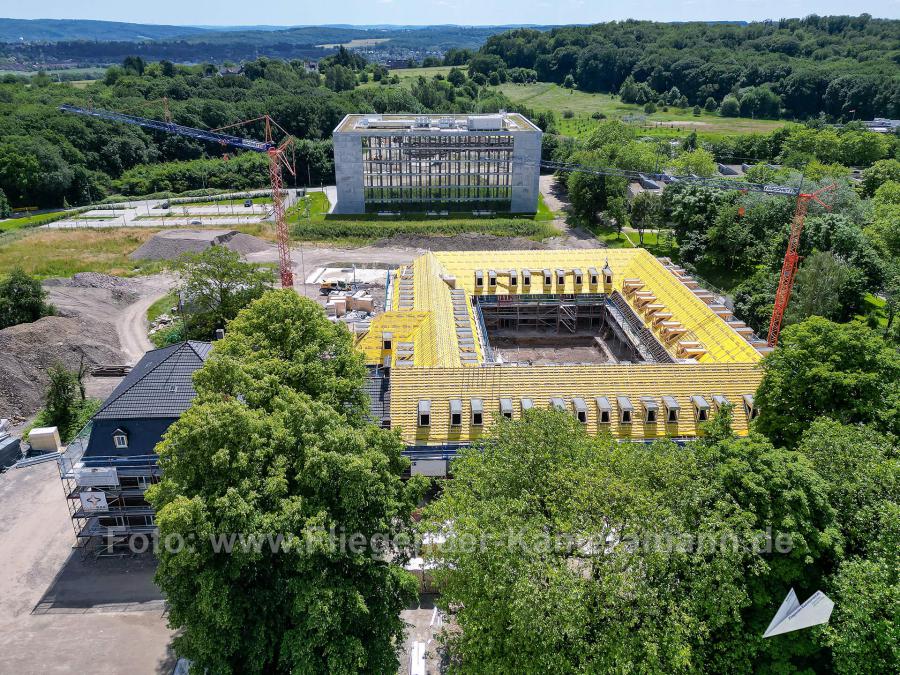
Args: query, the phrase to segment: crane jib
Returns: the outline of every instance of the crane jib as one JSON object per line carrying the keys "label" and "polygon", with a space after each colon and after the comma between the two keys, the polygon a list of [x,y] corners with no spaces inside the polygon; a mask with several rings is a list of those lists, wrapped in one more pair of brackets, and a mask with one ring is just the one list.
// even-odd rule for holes
{"label": "crane jib", "polygon": [[229,145],[237,148],[259,152],[265,152],[272,148],[272,144],[222,133],[203,130],[176,124],[99,109],[87,109],[67,104],[59,106],[61,111],[67,112],[135,125],[206,141]]}

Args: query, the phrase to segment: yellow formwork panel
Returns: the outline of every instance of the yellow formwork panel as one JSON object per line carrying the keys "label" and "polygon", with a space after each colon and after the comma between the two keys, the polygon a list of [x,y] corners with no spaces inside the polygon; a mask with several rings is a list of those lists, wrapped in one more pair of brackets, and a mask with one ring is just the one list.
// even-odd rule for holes
{"label": "yellow formwork panel", "polygon": [[[564,399],[567,410],[574,415],[572,398],[583,398],[587,405],[587,430],[593,434],[607,431],[617,438],[647,439],[668,437],[689,437],[697,435],[698,425],[691,396],[702,396],[712,406],[714,396],[725,396],[734,406],[734,425],[736,433],[747,434],[748,418],[743,405],[743,395],[754,394],[762,375],[758,365],[727,363],[558,366],[487,366],[476,368],[433,368],[395,369],[391,375],[391,427],[401,428],[404,441],[409,444],[433,444],[474,441],[500,416],[499,403],[501,398],[512,398],[514,419],[522,415],[521,398],[531,399],[535,408],[547,408],[554,397]],[[659,407],[659,420],[654,424],[644,424],[641,397],[651,396]],[[626,425],[619,424],[618,396],[627,396],[634,407],[634,422]],[[612,424],[600,424],[595,397],[608,397],[612,408]],[[419,400],[429,400],[431,404],[431,422],[429,427],[419,427],[416,420]],[[663,396],[673,397],[680,406],[677,423],[666,423]],[[474,398],[483,400],[484,426],[473,426],[470,401]],[[450,402],[454,399],[462,400],[462,426],[450,427]]]}

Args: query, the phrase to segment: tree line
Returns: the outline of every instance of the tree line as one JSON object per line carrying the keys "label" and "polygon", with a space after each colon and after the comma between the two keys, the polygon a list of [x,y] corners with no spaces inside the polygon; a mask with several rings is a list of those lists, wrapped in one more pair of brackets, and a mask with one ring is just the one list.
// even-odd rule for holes
{"label": "tree line", "polygon": [[483,74],[518,68],[534,71],[538,80],[564,84],[567,80],[588,92],[622,93],[623,101],[639,103],[684,99],[688,105],[724,106],[723,114],[734,114],[735,105],[744,116],[807,118],[823,113],[836,120],[871,119],[875,116],[900,117],[900,79],[895,58],[900,21],[876,18],[863,14],[859,16],[831,16],[736,24],[687,23],[675,24],[633,20],[556,28],[549,31],[518,29],[489,37],[472,61],[470,67]]}

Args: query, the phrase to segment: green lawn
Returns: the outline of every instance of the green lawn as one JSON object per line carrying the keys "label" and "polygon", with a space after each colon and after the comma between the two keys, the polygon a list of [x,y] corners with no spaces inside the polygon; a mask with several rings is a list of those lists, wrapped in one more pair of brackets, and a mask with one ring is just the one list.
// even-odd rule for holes
{"label": "green lawn", "polygon": [[76,213],[75,211],[67,211],[62,210],[58,211],[23,217],[0,220],[0,232],[8,232],[38,226],[63,219]]}
{"label": "green lawn", "polygon": [[[391,76],[397,75],[400,79],[400,86],[410,87],[413,81],[421,76],[430,79],[439,74],[446,76],[452,67],[442,66],[437,67],[397,69],[393,69],[389,71]],[[358,86],[365,88],[387,86],[370,79],[367,83]],[[465,70],[464,65],[461,69]]]}
{"label": "green lawn", "polygon": [[541,201],[537,215],[528,216],[473,217],[469,214],[453,214],[443,217],[427,217],[417,213],[387,218],[372,214],[340,216],[327,216],[329,203],[324,192],[311,192],[308,198],[311,205],[310,212],[307,217],[304,199],[290,209],[288,216],[292,237],[297,240],[322,241],[347,245],[363,245],[394,235],[448,236],[465,233],[480,233],[498,236],[520,236],[539,240],[558,235],[559,231],[551,224],[555,216]]}
{"label": "green lawn", "polygon": [[[670,137],[688,133],[695,128],[699,135],[710,136],[756,132],[765,133],[784,126],[787,122],[770,120],[755,120],[744,118],[726,118],[703,111],[700,116],[693,116],[691,108],[685,109],[669,108],[668,112],[660,110],[652,115],[645,115],[640,105],[622,103],[619,99],[608,94],[590,93],[564,88],[554,83],[515,84],[507,83],[496,87],[511,100],[537,111],[554,111],[560,132],[566,135],[577,136],[587,135],[601,121],[590,118],[593,113],[598,112],[609,118],[639,116],[634,122],[644,134]],[[574,116],[568,120],[564,118],[564,111],[571,111]]]}

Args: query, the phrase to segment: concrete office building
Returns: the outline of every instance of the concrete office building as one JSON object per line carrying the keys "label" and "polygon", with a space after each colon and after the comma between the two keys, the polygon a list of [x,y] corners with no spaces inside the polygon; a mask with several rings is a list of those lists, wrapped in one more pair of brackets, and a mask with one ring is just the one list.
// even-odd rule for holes
{"label": "concrete office building", "polygon": [[337,203],[333,212],[343,214],[406,211],[480,211],[532,213],[537,209],[542,131],[518,112],[485,115],[429,115],[425,116],[358,114],[347,115],[335,129],[333,135],[337,192]]}

